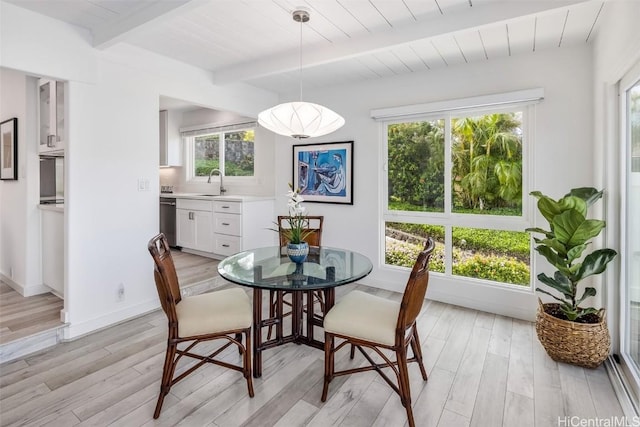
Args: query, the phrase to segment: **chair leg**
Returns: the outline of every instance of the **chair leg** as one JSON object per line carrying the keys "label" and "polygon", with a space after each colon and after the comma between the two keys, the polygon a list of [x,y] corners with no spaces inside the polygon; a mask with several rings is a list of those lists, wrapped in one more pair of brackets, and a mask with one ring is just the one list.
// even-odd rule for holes
{"label": "chair leg", "polygon": [[244,331],[245,337],[245,341],[246,345],[244,349],[240,348],[240,352],[243,353],[243,374],[247,382],[248,393],[251,398],[254,397],[254,392],[252,379],[251,354],[251,330],[250,328]]}
{"label": "chair leg", "polygon": [[323,390],[321,400],[323,402],[325,402],[327,398],[328,392],[329,383],[332,381],[334,372],[334,336],[326,332],[325,333],[325,340],[324,344],[325,358],[325,368]]}
{"label": "chair leg", "polygon": [[414,325],[413,332],[413,338],[411,343],[413,352],[418,364],[424,381],[428,380],[427,374],[423,364],[423,360],[420,341],[418,335],[417,329]]}
{"label": "chair leg", "polygon": [[412,410],[411,403],[410,389],[407,360],[407,349],[404,346],[396,351],[398,365],[399,377],[398,375],[400,396],[402,405],[404,406],[406,410],[409,427],[415,427],[415,423]]}
{"label": "chair leg", "polygon": [[354,344],[350,344],[350,359],[352,359],[353,360],[355,356],[355,346]]}
{"label": "chair leg", "polygon": [[169,343],[166,352],[160,391],[156,407],[154,413],[154,420],[159,417],[165,396],[169,393],[174,372],[176,367],[174,360],[177,348],[177,344],[173,344]]}

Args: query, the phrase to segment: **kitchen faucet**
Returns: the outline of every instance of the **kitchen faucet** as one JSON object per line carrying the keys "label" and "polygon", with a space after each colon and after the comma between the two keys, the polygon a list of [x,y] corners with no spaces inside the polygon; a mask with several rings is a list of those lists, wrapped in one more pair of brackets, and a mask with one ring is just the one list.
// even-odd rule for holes
{"label": "kitchen faucet", "polygon": [[223,182],[223,176],[222,172],[218,169],[211,169],[208,179],[207,183],[211,183],[211,179],[212,175],[216,172],[220,178],[220,190],[219,188],[220,195],[225,195],[223,194],[227,191],[224,187]]}

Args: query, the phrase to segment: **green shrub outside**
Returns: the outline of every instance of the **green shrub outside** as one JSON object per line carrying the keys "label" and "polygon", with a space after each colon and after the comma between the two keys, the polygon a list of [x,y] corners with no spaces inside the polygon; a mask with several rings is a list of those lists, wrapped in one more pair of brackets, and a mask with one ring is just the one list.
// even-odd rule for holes
{"label": "green shrub outside", "polygon": [[[452,231],[453,246],[462,248],[466,250],[481,251],[506,255],[515,256],[528,264],[530,255],[530,238],[527,232],[519,232],[495,230],[454,227]],[[388,222],[387,227],[425,238],[431,236],[435,241],[444,242],[444,227],[423,224],[419,224]]]}
{"label": "green shrub outside", "polygon": [[[431,207],[427,206],[412,204],[412,203],[395,200],[389,200],[389,210],[406,211],[434,212],[445,212],[442,208]],[[392,199],[396,199],[393,196]]]}
{"label": "green shrub outside", "polygon": [[386,227],[424,238],[431,237],[436,241],[440,242],[444,242],[444,226],[437,226],[422,224],[403,223],[391,222],[387,222]]}
{"label": "green shrub outside", "polygon": [[219,169],[219,159],[196,159],[195,164],[195,176],[208,176],[212,169]]}
{"label": "green shrub outside", "polygon": [[[530,281],[530,273],[528,264],[511,257],[492,255],[482,255],[476,254],[460,262],[462,251],[454,248],[453,259],[453,274],[460,276],[479,278],[498,282],[528,286]],[[387,264],[411,268],[422,248],[421,245],[398,241],[387,240],[387,245],[385,253],[385,260]],[[430,263],[429,271],[444,273],[444,245],[436,244]]]}
{"label": "green shrub outside", "polygon": [[528,286],[530,281],[530,274],[528,265],[514,258],[492,255],[489,256],[476,254],[469,258],[452,266],[454,275],[484,279],[500,282]]}
{"label": "green shrub outside", "polygon": [[[423,246],[407,242],[387,240],[387,245],[385,253],[385,260],[386,264],[412,268]],[[436,245],[431,259],[429,265],[429,270],[431,271],[444,273],[444,247],[441,245]]]}
{"label": "green shrub outside", "polygon": [[[225,164],[225,176],[254,176],[254,168],[253,157],[247,157],[245,160],[237,163],[227,161]],[[219,169],[219,159],[198,159],[195,163],[196,176],[208,176],[212,169]]]}
{"label": "green shrub outside", "polygon": [[488,251],[499,254],[516,256],[521,259],[528,261],[530,254],[530,236],[525,232],[520,232],[496,230],[454,227],[452,231],[453,245],[460,247],[466,250],[481,251]]}
{"label": "green shrub outside", "polygon": [[[459,207],[454,207],[453,213],[460,213],[486,215],[515,216],[521,215],[521,208],[517,207],[496,207],[488,209],[482,209],[484,210]],[[417,211],[424,212],[437,212],[441,213],[444,212],[444,208],[437,208],[426,206],[413,204],[408,202],[398,201],[396,197],[392,197],[389,201],[389,210],[396,211],[406,211],[413,212]]]}

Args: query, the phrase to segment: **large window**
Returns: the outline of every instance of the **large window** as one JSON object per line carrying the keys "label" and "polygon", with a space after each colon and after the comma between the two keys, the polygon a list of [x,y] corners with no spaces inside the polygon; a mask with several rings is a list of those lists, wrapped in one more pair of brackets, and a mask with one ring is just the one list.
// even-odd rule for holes
{"label": "large window", "polygon": [[215,131],[211,129],[204,129],[199,131],[183,132],[189,154],[188,171],[190,178],[208,177],[212,170],[218,169],[224,176],[235,177],[254,177],[254,139],[255,133],[253,129],[247,129],[223,131],[224,130]]}
{"label": "large window", "polygon": [[528,136],[526,127],[529,107],[521,106],[517,108],[469,111],[465,113],[441,113],[436,116],[385,123],[387,166],[386,209],[384,214],[385,244],[385,263],[392,266],[411,267],[425,237],[430,236],[436,240],[436,247],[430,270],[450,276],[457,276],[510,285],[530,286],[530,237],[524,230],[527,224],[523,215],[523,205],[527,192],[523,178],[526,168]]}

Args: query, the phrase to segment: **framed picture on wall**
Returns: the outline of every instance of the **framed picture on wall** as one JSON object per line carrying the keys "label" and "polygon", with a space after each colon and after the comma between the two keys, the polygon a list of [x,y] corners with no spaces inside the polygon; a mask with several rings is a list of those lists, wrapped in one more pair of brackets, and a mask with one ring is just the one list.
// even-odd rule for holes
{"label": "framed picture on wall", "polygon": [[0,123],[0,179],[5,180],[18,180],[17,160],[18,162],[17,153],[17,118],[12,118]]}
{"label": "framed picture on wall", "polygon": [[305,202],[315,202],[345,204],[353,204],[353,141],[347,141],[293,146],[293,186],[299,188]]}

